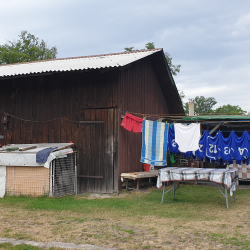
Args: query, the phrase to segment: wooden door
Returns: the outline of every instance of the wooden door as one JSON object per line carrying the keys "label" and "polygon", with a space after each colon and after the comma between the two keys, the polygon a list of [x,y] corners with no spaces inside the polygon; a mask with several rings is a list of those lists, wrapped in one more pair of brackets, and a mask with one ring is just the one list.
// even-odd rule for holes
{"label": "wooden door", "polygon": [[109,109],[85,109],[81,111],[81,118],[79,122],[79,135],[78,142],[79,140],[78,155],[78,194],[86,191],[90,192],[105,193],[112,193],[117,191],[117,164],[115,164],[117,152],[117,120],[116,109],[111,108]]}

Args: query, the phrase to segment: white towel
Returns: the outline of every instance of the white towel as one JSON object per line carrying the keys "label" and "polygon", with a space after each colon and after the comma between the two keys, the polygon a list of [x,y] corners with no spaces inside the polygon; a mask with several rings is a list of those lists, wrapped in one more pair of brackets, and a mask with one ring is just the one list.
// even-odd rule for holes
{"label": "white towel", "polygon": [[185,125],[180,123],[176,123],[174,124],[175,130],[175,141],[179,146],[179,151],[183,153],[185,153],[189,151],[195,151],[199,149],[199,141],[201,136],[200,131],[200,124],[195,123],[187,125]]}

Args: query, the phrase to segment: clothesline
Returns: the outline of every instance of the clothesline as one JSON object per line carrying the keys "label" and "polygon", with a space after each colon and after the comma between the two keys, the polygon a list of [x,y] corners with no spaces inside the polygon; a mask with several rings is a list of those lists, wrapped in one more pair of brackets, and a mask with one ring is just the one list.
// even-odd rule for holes
{"label": "clothesline", "polygon": [[[178,114],[171,114],[173,115],[167,114],[145,114],[128,111],[124,112],[126,111],[118,110],[122,113],[125,114],[127,113],[132,114],[138,116],[140,116],[145,119],[149,119],[153,120],[153,119],[157,120],[162,119],[172,119],[174,124],[175,122],[175,118],[176,120],[178,119],[179,121],[182,120],[182,123],[186,123],[189,124],[192,122],[188,121],[183,121],[182,118],[189,117],[184,115]],[[246,120],[228,121],[220,121],[216,120],[208,122],[205,122],[195,121],[193,119],[192,123],[196,122],[203,125],[208,124],[217,124],[238,123],[249,123],[250,121],[250,120]],[[232,120],[234,117],[235,116],[232,116]],[[228,114],[227,116],[229,116]]]}
{"label": "clothesline", "polygon": [[199,124],[193,123],[186,125],[179,123],[171,124],[164,122],[153,121],[136,117],[130,114],[126,113],[121,124],[127,130],[135,132],[142,132],[142,151],[141,162],[158,166],[162,166],[166,165],[166,158],[167,150],[172,153],[177,154],[182,153],[188,157],[193,156],[202,160],[205,158],[216,161],[225,161],[232,163],[235,159],[238,165],[242,163],[249,164],[250,150],[250,136],[248,132],[244,131],[241,137],[237,136],[234,131],[230,132],[229,138],[224,138],[222,132],[218,132],[213,138],[207,130],[200,136],[200,128]]}

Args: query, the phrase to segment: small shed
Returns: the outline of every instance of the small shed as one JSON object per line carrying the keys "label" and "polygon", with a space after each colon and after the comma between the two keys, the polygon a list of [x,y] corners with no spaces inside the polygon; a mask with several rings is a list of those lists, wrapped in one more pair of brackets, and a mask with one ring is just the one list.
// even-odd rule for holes
{"label": "small shed", "polygon": [[143,114],[184,114],[181,100],[162,49],[154,49],[119,53],[48,60],[7,65],[0,66],[0,115],[1,119],[0,128],[0,145],[12,144],[63,143],[72,141],[77,152],[77,187],[78,193],[86,192],[109,193],[117,192],[121,188],[120,173],[143,171],[140,159],[142,140],[140,133],[132,133],[123,129],[120,125],[122,121],[122,112],[131,111]]}
{"label": "small shed", "polygon": [[[0,148],[0,197],[3,197],[5,194],[10,195],[25,195],[36,196],[47,195],[55,197],[59,197],[70,194],[74,194],[76,190],[76,173],[75,154],[72,149],[73,143],[43,143],[41,144],[13,144]],[[46,149],[49,149],[50,153],[46,161],[42,163],[37,163],[36,155]]]}

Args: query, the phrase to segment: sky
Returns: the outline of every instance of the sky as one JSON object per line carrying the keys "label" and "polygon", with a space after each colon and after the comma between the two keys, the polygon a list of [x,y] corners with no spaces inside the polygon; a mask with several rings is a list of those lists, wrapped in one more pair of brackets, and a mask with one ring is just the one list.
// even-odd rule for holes
{"label": "sky", "polygon": [[227,104],[236,105],[250,113],[250,93],[249,89],[250,71],[250,0],[163,0],[128,0],[124,1],[110,0],[42,0],[38,1],[30,0],[0,0],[0,11],[1,15],[0,30],[0,44],[4,45],[8,41],[17,40],[21,31],[25,30],[46,42],[49,47],[56,46],[58,51],[57,58],[94,55],[123,52],[125,47],[133,47],[137,49],[144,49],[147,42],[153,42],[156,48],[163,48],[164,52],[168,52],[172,58],[174,65],[181,64],[180,73],[174,77],[177,88],[185,94],[184,102],[197,96],[214,97],[217,102],[214,108]]}

